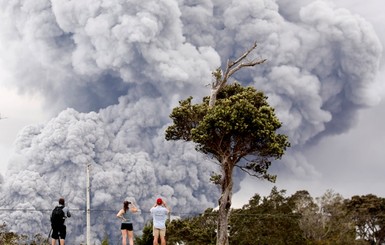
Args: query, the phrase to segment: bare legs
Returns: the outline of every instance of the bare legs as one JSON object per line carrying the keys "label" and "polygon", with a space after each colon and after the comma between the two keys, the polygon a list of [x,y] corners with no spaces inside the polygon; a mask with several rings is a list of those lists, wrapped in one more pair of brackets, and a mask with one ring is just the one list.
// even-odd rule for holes
{"label": "bare legs", "polygon": [[[65,240],[63,239],[59,239],[60,243],[60,245],[65,245]],[[52,239],[51,245],[52,244],[53,245],[57,245],[56,242],[57,240],[56,239]]]}
{"label": "bare legs", "polygon": [[[60,245],[65,245],[65,240],[63,239],[59,239],[60,243],[59,241]],[[56,239],[52,239],[51,245],[52,244],[53,245],[57,245],[56,242],[57,240]]]}
{"label": "bare legs", "polygon": [[129,245],[134,245],[133,236],[133,231],[125,230],[121,230],[122,234],[122,245],[127,245],[127,237],[129,241]]}

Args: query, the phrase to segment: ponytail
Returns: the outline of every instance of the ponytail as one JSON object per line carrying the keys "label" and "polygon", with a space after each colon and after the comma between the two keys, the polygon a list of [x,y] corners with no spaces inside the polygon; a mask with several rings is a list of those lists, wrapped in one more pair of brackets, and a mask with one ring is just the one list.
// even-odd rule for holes
{"label": "ponytail", "polygon": [[124,203],[123,207],[125,214],[128,209],[129,207],[129,202],[128,201],[124,201]]}

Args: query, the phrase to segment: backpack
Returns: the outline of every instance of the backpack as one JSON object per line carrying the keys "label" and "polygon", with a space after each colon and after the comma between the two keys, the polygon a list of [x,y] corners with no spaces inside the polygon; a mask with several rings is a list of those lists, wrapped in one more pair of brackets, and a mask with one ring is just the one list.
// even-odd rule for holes
{"label": "backpack", "polygon": [[64,224],[65,219],[65,215],[63,210],[64,206],[56,206],[53,210],[51,216],[51,226],[54,227],[58,227]]}

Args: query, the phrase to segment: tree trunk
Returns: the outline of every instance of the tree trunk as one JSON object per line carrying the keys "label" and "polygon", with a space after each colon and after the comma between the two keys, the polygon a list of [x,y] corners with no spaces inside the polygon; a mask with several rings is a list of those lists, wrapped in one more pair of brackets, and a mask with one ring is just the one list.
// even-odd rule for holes
{"label": "tree trunk", "polygon": [[228,162],[224,162],[222,165],[224,175],[222,181],[222,192],[221,196],[219,200],[218,223],[217,230],[217,245],[229,245],[228,236],[228,218],[231,205],[232,193],[233,184],[232,175],[232,168],[233,170],[232,164]]}
{"label": "tree trunk", "polygon": [[[228,236],[228,218],[231,205],[233,182],[232,178],[232,174],[233,168],[235,164],[230,160],[229,156],[224,157],[221,163],[223,174],[221,182],[221,188],[222,194],[219,200],[219,213],[217,231],[217,245],[229,245]],[[211,93],[209,103],[209,108],[213,108],[215,104],[218,94],[221,90],[226,84],[229,78],[236,72],[245,67],[252,67],[256,65],[264,63],[267,59],[259,60],[255,60],[243,62],[251,52],[251,51],[255,49],[257,45],[255,41],[254,45],[241,56],[233,62],[228,59],[226,69],[224,72],[224,74],[219,67],[213,74],[215,81],[212,82]]]}
{"label": "tree trunk", "polygon": [[213,86],[211,90],[211,93],[209,103],[209,108],[212,108],[215,104],[218,92],[219,92],[219,88],[218,86],[216,87]]}

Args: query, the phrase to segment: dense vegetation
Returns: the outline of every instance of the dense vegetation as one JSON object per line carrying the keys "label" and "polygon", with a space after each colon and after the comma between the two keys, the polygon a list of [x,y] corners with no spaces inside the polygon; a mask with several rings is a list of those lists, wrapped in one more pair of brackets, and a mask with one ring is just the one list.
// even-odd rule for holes
{"label": "dense vegetation", "polygon": [[[341,195],[329,190],[321,197],[313,199],[307,191],[298,191],[294,194],[287,197],[284,190],[279,191],[274,187],[268,197],[262,197],[257,194],[245,205],[240,209],[231,209],[228,232],[230,244],[239,245],[249,245],[253,244],[266,245],[327,245],[331,244],[336,245],[372,245],[385,243],[385,199],[371,194],[344,199]],[[177,244],[192,245],[205,244],[209,245],[216,244],[216,234],[217,210],[209,209],[198,216],[173,220],[168,224],[167,237],[168,244]]]}
{"label": "dense vegetation", "polygon": [[[255,194],[246,205],[239,209],[232,209],[230,214],[228,234],[230,244],[239,245],[257,244],[262,245],[278,245],[282,244],[309,245],[373,245],[385,243],[385,199],[371,194],[359,196],[354,196],[345,200],[341,195],[329,190],[321,197],[313,198],[306,190],[298,191],[290,196],[286,196],[286,191],[273,188],[270,194],[265,197]],[[167,230],[167,244],[172,245],[180,244],[189,245],[207,245],[216,244],[216,235],[218,210],[207,209],[202,214],[190,217],[175,219],[168,223]],[[6,224],[0,224],[0,244],[29,244],[34,245],[47,244],[47,236],[36,235],[33,242],[25,243],[25,236],[8,231]],[[152,225],[150,221],[143,229],[143,234],[134,241],[136,245],[152,245]],[[102,244],[108,245],[108,237],[106,237]]]}

